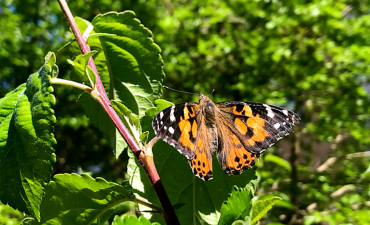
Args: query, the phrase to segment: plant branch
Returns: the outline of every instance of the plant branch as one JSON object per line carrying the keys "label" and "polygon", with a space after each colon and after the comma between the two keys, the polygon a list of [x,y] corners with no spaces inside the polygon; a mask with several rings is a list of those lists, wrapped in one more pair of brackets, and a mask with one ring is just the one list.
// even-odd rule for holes
{"label": "plant branch", "polygon": [[153,209],[154,210],[158,211],[163,217],[165,214],[164,210],[157,206],[149,202],[136,198],[132,201],[142,205],[146,206]]}
{"label": "plant branch", "polygon": [[92,90],[92,88],[86,85],[76,82],[68,80],[57,78],[51,78],[51,83],[54,84],[58,84],[70,86],[74,87],[87,92],[91,92]]}
{"label": "plant branch", "polygon": [[[156,168],[154,164],[153,157],[148,157],[144,154],[139,145],[136,141],[132,136],[119,117],[113,108],[107,96],[99,75],[93,60],[91,56],[88,62],[88,64],[94,72],[96,76],[96,85],[95,87],[97,91],[93,90],[92,93],[94,98],[99,102],[110,117],[121,134],[134,154],[135,155],[147,174],[155,190],[162,205],[163,209],[166,213],[165,218],[167,224],[180,224],[170,201],[162,183],[158,174]],[[90,52],[90,49],[80,32],[75,21],[71,12],[65,0],[60,0],[58,1],[70,24],[72,30],[79,46],[83,54]]]}

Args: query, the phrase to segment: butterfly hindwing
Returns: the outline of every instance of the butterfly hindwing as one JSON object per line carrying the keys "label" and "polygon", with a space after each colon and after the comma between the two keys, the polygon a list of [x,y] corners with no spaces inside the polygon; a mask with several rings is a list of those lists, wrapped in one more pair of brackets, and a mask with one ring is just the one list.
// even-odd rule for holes
{"label": "butterfly hindwing", "polygon": [[217,133],[216,129],[209,129],[206,125],[204,118],[200,117],[198,121],[199,123],[198,137],[196,141],[195,152],[194,158],[189,160],[190,165],[194,174],[202,179],[206,180],[206,181],[212,178],[212,159],[216,152],[218,147],[217,144]]}
{"label": "butterfly hindwing", "polygon": [[232,133],[230,129],[224,129],[220,136],[220,140],[222,140],[220,144],[221,151],[219,151],[217,155],[222,169],[223,169],[226,174],[239,174],[250,167],[254,166],[255,162],[260,154],[249,151],[242,142],[240,138],[238,138],[236,134]]}

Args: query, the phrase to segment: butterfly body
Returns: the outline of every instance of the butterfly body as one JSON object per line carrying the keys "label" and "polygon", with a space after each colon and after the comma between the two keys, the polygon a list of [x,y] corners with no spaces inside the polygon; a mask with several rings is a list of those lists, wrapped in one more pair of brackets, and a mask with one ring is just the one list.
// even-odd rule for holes
{"label": "butterfly body", "polygon": [[214,103],[206,96],[201,93],[199,103],[190,102],[177,104],[163,110],[157,114],[152,123],[153,128],[157,136],[174,147],[189,160],[190,165],[195,175],[204,180],[208,180],[212,178],[212,158],[216,155],[224,172],[228,174],[238,174],[253,166],[260,154],[277,141],[291,132],[294,125],[299,122],[300,118],[294,112],[280,107],[259,103],[234,101]]}

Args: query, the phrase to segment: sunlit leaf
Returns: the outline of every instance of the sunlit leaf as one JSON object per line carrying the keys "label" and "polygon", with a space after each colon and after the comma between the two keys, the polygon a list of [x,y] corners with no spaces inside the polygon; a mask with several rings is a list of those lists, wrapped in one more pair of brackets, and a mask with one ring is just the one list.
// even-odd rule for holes
{"label": "sunlit leaf", "polygon": [[218,224],[232,224],[235,220],[240,220],[244,221],[246,217],[249,217],[252,206],[252,199],[254,195],[256,189],[255,184],[251,183],[244,188],[233,187],[233,188],[226,202],[222,206],[221,211],[221,215],[220,220]]}
{"label": "sunlit leaf", "polygon": [[274,196],[272,197],[267,198],[260,200],[258,200],[253,203],[252,214],[252,219],[251,224],[256,224],[262,217],[264,215],[269,211],[276,202],[281,200],[281,198],[279,197]]}
{"label": "sunlit leaf", "polygon": [[0,100],[0,163],[2,170],[0,177],[0,198],[2,203],[7,204],[36,218],[40,219],[39,209],[45,187],[50,180],[51,175],[55,161],[54,148],[56,141],[53,134],[56,120],[52,107],[55,105],[55,98],[53,95],[53,89],[50,85],[50,77],[55,75],[57,68],[55,64],[56,59],[54,53],[49,53],[45,58],[46,60],[44,66],[40,70],[29,77],[27,84],[23,84]]}
{"label": "sunlit leaf", "polygon": [[133,200],[134,198],[125,188],[115,183],[107,181],[101,178],[94,179],[88,175],[84,174],[80,175],[74,174],[59,174],[54,177],[45,190],[46,194],[42,202],[40,210],[41,212],[41,219],[40,223],[33,220],[28,224],[56,224],[54,225],[71,224],[80,225],[90,224],[96,220],[102,214],[106,220],[107,218],[105,212],[121,202]]}

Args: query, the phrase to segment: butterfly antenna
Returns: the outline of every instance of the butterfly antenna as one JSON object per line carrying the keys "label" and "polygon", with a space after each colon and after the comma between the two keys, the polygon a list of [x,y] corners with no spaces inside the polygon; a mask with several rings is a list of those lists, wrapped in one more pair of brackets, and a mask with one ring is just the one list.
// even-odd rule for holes
{"label": "butterfly antenna", "polygon": [[197,95],[199,94],[184,91],[177,90],[164,85],[163,87],[170,90],[181,93],[191,94],[193,95]]}
{"label": "butterfly antenna", "polygon": [[214,93],[215,89],[213,89],[211,93],[211,95]]}

